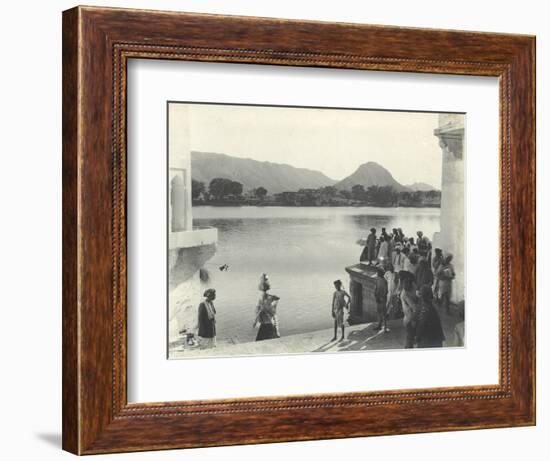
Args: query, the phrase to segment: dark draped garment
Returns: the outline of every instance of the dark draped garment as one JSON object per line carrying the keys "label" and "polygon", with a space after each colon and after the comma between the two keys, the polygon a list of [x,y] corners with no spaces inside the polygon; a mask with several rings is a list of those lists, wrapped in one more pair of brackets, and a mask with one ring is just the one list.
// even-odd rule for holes
{"label": "dark draped garment", "polygon": [[427,303],[423,302],[417,319],[416,334],[418,348],[442,347],[445,338],[439,315],[432,303]]}
{"label": "dark draped garment", "polygon": [[[207,308],[204,302],[199,303],[198,316],[198,323],[199,325],[198,336],[204,338],[212,338],[216,336],[216,330],[215,317],[211,319],[209,318]],[[216,312],[212,303],[212,308],[214,312]]]}

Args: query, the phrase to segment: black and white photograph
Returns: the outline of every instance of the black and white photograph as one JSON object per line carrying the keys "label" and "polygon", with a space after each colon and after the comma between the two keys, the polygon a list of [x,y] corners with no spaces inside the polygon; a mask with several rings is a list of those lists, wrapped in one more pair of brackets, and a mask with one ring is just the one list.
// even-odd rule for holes
{"label": "black and white photograph", "polygon": [[54,461],[76,456],[142,461],[329,461],[346,458],[406,459],[410,461],[472,461],[487,453],[497,461],[543,460],[550,441],[550,335],[546,333],[550,304],[550,211],[550,156],[550,91],[541,83],[550,79],[550,30],[545,2],[526,0],[520,3],[466,1],[450,4],[435,0],[382,2],[266,0],[88,0],[83,3],[61,0],[52,2],[3,2],[1,35],[4,46],[0,188],[2,200],[2,385],[3,459]]}
{"label": "black and white photograph", "polygon": [[340,108],[246,105],[169,101],[167,105],[168,168],[167,183],[168,358],[357,352],[374,350],[465,347],[464,226],[464,138],[465,114]]}

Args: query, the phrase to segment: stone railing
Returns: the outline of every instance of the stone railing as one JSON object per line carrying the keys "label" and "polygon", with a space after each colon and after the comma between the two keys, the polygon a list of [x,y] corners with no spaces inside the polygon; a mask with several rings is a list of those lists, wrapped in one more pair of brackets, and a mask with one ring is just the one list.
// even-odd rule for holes
{"label": "stone railing", "polygon": [[169,249],[174,250],[184,248],[189,248],[208,245],[217,243],[218,237],[218,230],[213,227],[194,227],[193,230],[173,232],[169,233]]}

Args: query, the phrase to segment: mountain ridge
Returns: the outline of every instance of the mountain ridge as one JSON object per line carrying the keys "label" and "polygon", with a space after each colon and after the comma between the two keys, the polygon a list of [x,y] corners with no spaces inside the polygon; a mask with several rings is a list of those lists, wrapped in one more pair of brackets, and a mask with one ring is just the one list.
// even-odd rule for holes
{"label": "mountain ridge", "polygon": [[406,185],[405,187],[406,187],[413,191],[424,191],[439,190],[439,189],[427,183],[423,182],[414,182],[414,183]]}
{"label": "mountain ridge", "polygon": [[267,189],[269,194],[274,194],[282,192],[292,192],[309,188],[316,189],[328,186],[333,186],[340,190],[351,190],[354,185],[361,185],[366,189],[371,186],[391,186],[398,192],[409,192],[417,190],[438,190],[429,184],[421,182],[416,182],[410,185],[403,185],[394,178],[391,172],[377,162],[369,161],[362,164],[350,175],[341,180],[335,180],[318,171],[312,169],[295,167],[287,164],[237,157],[222,153],[194,151],[191,153],[192,173],[193,179],[203,182],[207,187],[211,180],[218,177],[230,179],[242,183],[244,191],[254,189],[261,186]]}
{"label": "mountain ridge", "polygon": [[354,185],[361,185],[366,189],[371,186],[391,186],[398,192],[410,191],[410,189],[398,182],[386,168],[375,162],[369,161],[362,164],[350,175],[335,184],[335,187],[339,189],[351,190]]}
{"label": "mountain ridge", "polygon": [[220,177],[231,179],[242,183],[245,190],[253,189],[261,186],[266,188],[270,194],[288,191],[296,191],[302,188],[318,188],[333,185],[337,182],[318,171],[305,168],[299,168],[286,164],[237,157],[221,153],[193,151],[191,157],[193,179],[204,182],[207,186],[213,178]]}

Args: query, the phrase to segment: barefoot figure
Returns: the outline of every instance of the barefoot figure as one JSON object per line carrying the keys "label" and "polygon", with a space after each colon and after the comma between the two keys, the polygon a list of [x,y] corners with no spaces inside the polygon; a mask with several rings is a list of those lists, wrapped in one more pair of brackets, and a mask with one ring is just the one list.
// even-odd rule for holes
{"label": "barefoot figure", "polygon": [[345,335],[344,314],[344,309],[349,309],[351,298],[349,294],[344,290],[342,288],[342,283],[339,279],[334,282],[335,291],[333,295],[332,304],[332,316],[334,319],[334,336],[331,341],[336,341],[339,326],[341,329],[341,336],[340,341],[344,340]]}
{"label": "barefoot figure", "polygon": [[360,261],[365,261],[369,266],[376,258],[376,243],[377,239],[376,234],[376,228],[371,228],[368,236],[367,237],[365,247],[362,252],[360,256]]}
{"label": "barefoot figure", "polygon": [[384,269],[381,267],[377,267],[377,273],[375,290],[374,295],[377,307],[377,310],[379,321],[378,325],[374,328],[377,332],[383,328],[384,332],[388,331],[387,328],[387,310],[388,288],[388,283],[384,277],[385,273]]}

